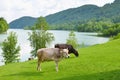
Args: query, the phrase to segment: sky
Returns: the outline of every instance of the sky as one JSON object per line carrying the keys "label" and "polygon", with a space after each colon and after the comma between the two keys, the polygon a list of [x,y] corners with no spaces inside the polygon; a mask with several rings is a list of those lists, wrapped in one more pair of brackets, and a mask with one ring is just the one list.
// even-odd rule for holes
{"label": "sky", "polygon": [[24,16],[38,17],[43,16],[43,17],[49,15],[49,14],[53,14],[57,12],[71,8],[74,8],[79,7],[83,5],[89,4],[93,4],[98,6],[101,7],[106,4],[109,3],[111,3],[115,0],[0,0],[0,17],[2,17],[7,20],[8,24],[9,23],[14,20]]}

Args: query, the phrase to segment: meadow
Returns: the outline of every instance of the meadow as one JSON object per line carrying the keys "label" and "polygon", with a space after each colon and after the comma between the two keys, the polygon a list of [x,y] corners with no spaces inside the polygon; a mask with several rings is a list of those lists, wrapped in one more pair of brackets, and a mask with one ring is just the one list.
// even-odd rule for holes
{"label": "meadow", "polygon": [[100,44],[84,48],[81,48],[77,51],[79,51],[79,57],[75,57],[74,55],[71,55],[71,57],[67,59],[64,59],[59,62],[59,72],[56,72],[55,67],[55,63],[52,61],[44,62],[41,64],[42,70],[41,72],[40,72],[36,70],[37,64],[37,60],[33,60],[24,62],[8,64],[9,65],[0,66],[0,80],[120,80],[120,39],[115,39],[117,40],[110,41],[106,43],[102,44]]}

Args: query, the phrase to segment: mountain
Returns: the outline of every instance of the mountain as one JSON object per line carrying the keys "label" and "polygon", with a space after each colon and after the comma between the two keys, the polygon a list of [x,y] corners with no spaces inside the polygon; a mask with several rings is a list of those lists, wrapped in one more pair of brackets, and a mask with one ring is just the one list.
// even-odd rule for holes
{"label": "mountain", "polygon": [[85,6],[80,6],[82,7],[68,9],[54,14],[46,16],[47,21],[51,24],[57,24],[71,21],[84,20],[89,19],[94,17],[94,13],[92,13],[99,9],[100,8],[94,5],[83,5]]}
{"label": "mountain", "polygon": [[37,19],[32,17],[27,16],[23,16],[25,17],[22,17],[13,21],[9,24],[10,28],[16,28],[20,29],[26,27],[27,26],[31,26],[35,24],[33,23],[35,23]]}
{"label": "mountain", "polygon": [[[61,11],[57,13],[46,16],[46,19],[49,24],[53,25],[69,23],[73,23],[75,24],[76,22],[80,22],[78,23],[82,22],[86,21],[86,22],[92,19],[100,20],[106,18],[107,18],[116,23],[116,22],[120,22],[120,0],[116,0],[112,3],[107,4],[102,7],[99,7],[95,5],[85,5],[80,7],[74,8],[69,9]],[[10,23],[10,28],[24,28],[26,26],[30,26],[34,24],[36,20],[36,18],[28,17],[22,17],[22,18],[15,20]]]}
{"label": "mountain", "polygon": [[80,21],[78,22],[82,21],[80,22],[87,20],[96,18],[94,19],[98,20],[102,18],[112,18],[112,19],[120,16],[120,9],[119,11],[120,7],[120,0],[116,0],[112,3],[109,3],[103,6],[104,7],[100,7],[93,5],[86,5],[76,8],[68,9],[54,14],[46,16],[47,21],[51,24],[58,24],[66,22],[73,22]]}

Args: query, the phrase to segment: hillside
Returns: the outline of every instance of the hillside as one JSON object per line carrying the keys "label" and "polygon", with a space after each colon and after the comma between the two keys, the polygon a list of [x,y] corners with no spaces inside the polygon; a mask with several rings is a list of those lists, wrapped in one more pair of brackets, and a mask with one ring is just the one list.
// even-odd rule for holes
{"label": "hillside", "polygon": [[90,47],[79,49],[79,54],[81,55],[77,58],[73,56],[75,55],[71,55],[72,57],[68,59],[63,59],[65,60],[60,61],[59,66],[59,72],[56,72],[55,69],[55,65],[53,61],[46,62],[42,63],[41,68],[42,66],[42,72],[38,72],[36,69],[37,64],[37,60],[30,61],[18,63],[9,64],[4,66],[0,66],[0,80],[120,80],[120,57],[119,59],[120,53],[120,39],[116,39],[118,40],[111,41],[107,43],[98,45],[95,45]]}
{"label": "hillside", "polygon": [[[96,21],[100,20],[100,21],[104,19],[109,19],[110,21],[115,23],[120,22],[120,9],[119,11],[120,7],[120,2],[119,0],[115,0],[113,3],[109,4],[109,3],[103,6],[104,7],[100,7],[93,5],[85,5],[80,7],[68,9],[63,11],[61,11],[57,13],[46,16],[46,19],[49,24],[57,26],[56,25],[56,24],[61,26],[61,24],[67,24],[71,25],[71,23],[76,27],[77,24],[84,23],[90,20],[95,19]],[[27,17],[22,17],[22,18],[15,20],[10,23],[10,28],[22,28],[26,26],[30,26],[33,25],[36,20],[36,18],[32,18],[32,17],[26,20]]]}
{"label": "hillside", "polygon": [[80,6],[82,7],[68,9],[54,14],[46,16],[47,21],[51,24],[58,24],[66,22],[70,22],[69,21],[71,22],[72,21],[85,20],[95,17],[94,15],[94,11],[95,13],[97,9],[98,10],[100,8],[94,5],[83,5],[85,6]]}
{"label": "hillside", "polygon": [[51,24],[58,24],[68,22],[78,22],[76,21],[82,22],[87,20],[94,19],[98,20],[104,18],[108,18],[112,20],[114,20],[112,19],[120,16],[120,9],[119,11],[120,7],[120,2],[119,0],[115,0],[114,2],[110,4],[110,3],[107,4],[102,7],[98,7],[94,5],[86,5],[76,8],[68,9],[54,14],[46,16],[47,21]]}
{"label": "hillside", "polygon": [[33,23],[35,23],[37,19],[32,17],[27,16],[23,16],[25,17],[22,17],[13,21],[9,24],[10,28],[15,28],[19,29],[23,28],[27,26],[31,26],[35,24]]}

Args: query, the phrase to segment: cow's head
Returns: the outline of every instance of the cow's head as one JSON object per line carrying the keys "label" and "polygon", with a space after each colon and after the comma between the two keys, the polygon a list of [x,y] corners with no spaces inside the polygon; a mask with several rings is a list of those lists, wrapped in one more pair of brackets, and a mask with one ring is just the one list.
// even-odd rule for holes
{"label": "cow's head", "polygon": [[61,52],[62,56],[68,58],[70,56],[68,54],[69,50],[67,49],[60,49],[60,54]]}

